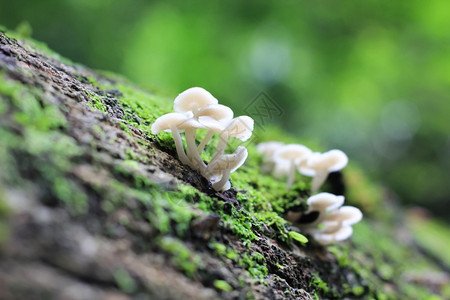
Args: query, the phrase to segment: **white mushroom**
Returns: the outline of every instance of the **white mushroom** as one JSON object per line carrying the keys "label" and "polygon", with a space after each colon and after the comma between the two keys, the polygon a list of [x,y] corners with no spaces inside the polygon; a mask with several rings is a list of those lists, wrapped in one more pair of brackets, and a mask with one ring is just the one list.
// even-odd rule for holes
{"label": "white mushroom", "polygon": [[[257,145],[257,150],[264,158],[264,162],[262,166],[262,168],[265,173],[269,173],[273,171],[276,166],[276,165],[273,159],[274,152],[284,145],[280,142],[262,142]],[[284,172],[283,176],[287,175],[288,171],[287,171],[285,172]],[[279,176],[275,175],[275,171],[274,173],[275,176],[280,177],[282,176]]]}
{"label": "white mushroom", "polygon": [[246,141],[251,137],[254,126],[254,120],[247,116],[240,116],[231,120],[227,126],[220,134],[220,138],[217,146],[215,152],[212,157],[210,163],[214,163],[214,161],[218,159],[223,154],[225,149],[228,142],[229,137],[233,137],[241,140],[242,141]]}
{"label": "white mushroom", "polygon": [[[223,105],[218,104],[218,100],[211,95],[210,93],[202,88],[195,87],[187,90],[179,94],[174,101],[174,110],[181,114],[185,114],[198,123],[188,123],[196,125],[190,127],[186,126],[185,130],[186,142],[187,147],[186,152],[187,156],[194,168],[202,171],[207,167],[201,158],[201,153],[206,145],[213,135],[214,133],[224,129],[225,125],[233,118],[233,113],[231,109]],[[195,141],[196,131],[198,128],[207,129],[210,131],[199,146],[197,146]]]}
{"label": "white mushroom", "polygon": [[330,224],[339,224],[343,226],[349,226],[354,224],[358,222],[362,219],[362,213],[358,208],[351,206],[343,206],[338,209],[327,215],[324,221],[324,223]]}
{"label": "white mushroom", "polygon": [[362,213],[358,208],[350,206],[342,206],[344,200],[344,196],[338,196],[328,193],[321,193],[310,197],[307,201],[308,205],[308,210],[302,214],[300,213],[295,213],[287,214],[286,218],[297,225],[301,230],[312,235],[320,244],[324,245],[345,240],[351,235],[353,231],[351,226],[362,219]]}
{"label": "white mushroom", "polygon": [[313,193],[317,192],[320,187],[326,179],[330,172],[334,172],[340,170],[346,166],[348,162],[348,158],[346,154],[340,150],[335,149],[324,153],[313,153],[305,160],[299,163],[298,168],[300,173],[309,176],[313,176],[311,187],[311,192]]}
{"label": "white mushroom", "polygon": [[199,87],[194,87],[188,89],[181,93],[175,98],[174,103],[174,112],[185,113],[192,112],[195,116],[199,109],[212,104],[217,104],[218,100],[210,93],[204,89]]}
{"label": "white mushroom", "polygon": [[223,155],[213,163],[210,163],[207,168],[205,175],[210,178],[213,183],[212,187],[216,190],[224,190],[229,189],[229,181],[228,181],[230,174],[240,167],[245,161],[248,155],[248,152],[246,148],[240,145],[233,154],[227,154]]}
{"label": "white mushroom", "polygon": [[[233,119],[233,111],[226,106],[218,104],[218,100],[205,90],[196,86],[187,90],[179,94],[174,101],[174,107],[175,113],[170,113],[162,116],[157,119],[152,126],[152,133],[155,134],[162,130],[171,131],[174,137],[175,144],[179,159],[185,164],[200,172],[204,176],[213,181],[213,187],[217,190],[225,190],[231,188],[228,175],[242,165],[248,155],[247,150],[243,147],[239,147],[233,154],[223,155],[229,137],[234,137],[244,141],[251,137],[253,126],[253,121],[250,117],[244,116]],[[221,133],[221,138],[215,152],[208,166],[208,171],[207,166],[201,157],[201,154],[207,144],[215,133]],[[205,137],[197,147],[195,138],[197,129],[203,129],[208,131]],[[186,147],[186,153],[184,150],[183,142],[181,138],[180,131],[185,131]],[[214,175],[206,175],[210,173]]]}
{"label": "white mushroom", "polygon": [[284,170],[288,169],[288,177],[287,181],[286,188],[290,188],[294,181],[296,166],[306,159],[310,155],[312,151],[308,148],[302,145],[294,144],[290,144],[283,146],[274,152],[273,159],[275,163],[275,168]]}
{"label": "white mushroom", "polygon": [[257,146],[257,150],[260,154],[264,156],[265,159],[269,161],[273,160],[273,155],[277,149],[278,150],[281,146],[285,145],[281,142],[277,142],[273,141],[271,142],[263,142],[258,144]]}
{"label": "white mushroom", "polygon": [[197,114],[198,121],[206,127],[207,127],[209,131],[197,148],[199,153],[201,153],[214,134],[215,133],[223,131],[231,120],[233,119],[233,111],[228,107],[223,105],[217,104],[212,104],[214,105],[209,105],[199,110]]}
{"label": "white mushroom", "polygon": [[274,162],[274,166],[272,171],[272,175],[277,178],[281,179],[282,178],[288,177],[290,172],[291,172],[290,164],[278,164]]}
{"label": "white mushroom", "polygon": [[[344,202],[344,196],[339,196],[329,193],[324,192],[312,196],[307,199],[308,208],[306,212],[303,213],[303,215],[307,215],[314,212],[318,212],[317,218],[308,223],[298,224],[304,228],[314,228],[325,219],[328,213],[335,210],[341,206]],[[298,220],[298,213],[297,215],[292,215],[286,219],[296,223],[297,220],[291,219],[296,216]]]}
{"label": "white mushroom", "polygon": [[183,143],[180,135],[180,131],[195,126],[203,126],[188,116],[184,114],[178,113],[168,113],[158,118],[152,125],[151,130],[154,135],[161,131],[171,131],[173,136],[178,156],[182,163],[193,167],[192,163],[187,156],[184,150]]}
{"label": "white mushroom", "polygon": [[253,129],[254,129],[254,121],[251,117],[247,116],[240,116],[238,117],[233,119],[223,131],[227,133],[228,137],[233,137],[238,139],[242,141],[246,141],[251,137]]}
{"label": "white mushroom", "polygon": [[352,227],[350,226],[344,226],[342,227],[341,227],[336,231],[332,233],[319,233],[313,234],[314,238],[318,242],[322,245],[327,245],[338,242],[343,241],[347,239],[352,235],[353,231]]}
{"label": "white mushroom", "polygon": [[209,117],[215,120],[219,121],[223,121],[227,122],[233,119],[233,111],[228,107],[224,105],[218,104],[213,104],[206,106],[198,110],[196,116],[200,118],[203,117]]}
{"label": "white mushroom", "polygon": [[344,196],[340,195],[336,195],[329,193],[323,192],[309,197],[307,201],[308,207],[308,208],[307,212],[316,211],[322,211],[326,213],[334,210],[338,208],[343,204],[345,199]]}

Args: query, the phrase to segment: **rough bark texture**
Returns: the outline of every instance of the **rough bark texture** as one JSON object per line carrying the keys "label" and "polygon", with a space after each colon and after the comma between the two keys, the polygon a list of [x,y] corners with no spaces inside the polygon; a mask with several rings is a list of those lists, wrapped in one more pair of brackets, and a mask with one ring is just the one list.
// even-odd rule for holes
{"label": "rough bark texture", "polygon": [[[283,191],[284,183],[258,173],[259,158],[250,158],[246,165],[232,176],[234,190],[216,194],[201,176],[178,161],[170,136],[164,134],[157,137],[150,134],[149,127],[157,116],[170,111],[171,99],[142,91],[115,75],[96,72],[68,61],[32,41],[19,41],[0,32],[0,299],[247,299],[376,298],[422,298],[442,294],[448,279],[444,264],[430,259],[414,246],[412,238],[395,208],[382,202],[376,204],[378,212],[368,209],[366,214],[374,218],[356,225],[353,240],[337,246],[322,248],[311,239],[305,246],[293,241],[287,233],[292,229],[282,218],[283,212],[290,207],[302,204],[307,193],[303,182],[291,191]],[[255,157],[254,146],[249,144],[249,153]]]}

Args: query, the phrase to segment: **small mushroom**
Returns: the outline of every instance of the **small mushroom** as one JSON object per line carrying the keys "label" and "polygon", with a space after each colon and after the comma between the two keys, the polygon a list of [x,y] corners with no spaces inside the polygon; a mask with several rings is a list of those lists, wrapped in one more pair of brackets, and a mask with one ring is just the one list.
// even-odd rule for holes
{"label": "small mushroom", "polygon": [[212,104],[218,104],[218,100],[210,93],[204,89],[199,87],[194,87],[186,90],[181,93],[175,98],[174,103],[174,111],[180,113],[185,113],[192,112],[195,116],[199,109]]}
{"label": "small mushroom", "polygon": [[[192,164],[194,164],[194,168],[203,171],[206,167],[206,166],[201,158],[201,153],[209,140],[210,140],[214,133],[223,129],[228,121],[232,119],[233,113],[231,109],[223,105],[218,104],[218,100],[210,93],[204,89],[199,87],[193,87],[179,94],[174,101],[174,110],[179,113],[183,113],[199,122],[203,126],[193,126],[185,130],[187,149],[186,153]],[[204,142],[197,146],[195,141],[196,131],[199,128],[207,129],[211,131],[205,136]]]}
{"label": "small mushroom", "polygon": [[276,151],[276,150],[280,149],[280,147],[284,145],[282,142],[277,142],[274,141],[270,142],[263,142],[258,144],[257,146],[257,150],[260,154],[264,156],[265,159],[269,161],[273,159],[273,155]]}
{"label": "small mushroom", "polygon": [[231,120],[224,130],[220,134],[220,138],[217,146],[212,158],[211,157],[210,163],[214,163],[224,152],[230,136],[241,140],[242,141],[246,141],[251,137],[254,126],[254,120],[247,116],[240,116]]}
{"label": "small mushroom", "polygon": [[[362,219],[362,213],[358,208],[351,206],[343,206],[338,209],[327,215],[324,221],[324,223],[326,223],[330,225],[336,225],[338,224],[344,226],[349,226],[354,224],[358,222]],[[328,227],[330,226],[325,226]]]}
{"label": "small mushroom", "polygon": [[[279,142],[262,142],[257,145],[257,150],[264,158],[264,163],[262,166],[262,168],[265,173],[269,173],[273,171],[276,166],[276,165],[273,159],[273,155],[279,148],[283,146],[283,143]],[[287,170],[283,176],[287,174],[288,172]]]}
{"label": "small mushroom", "polygon": [[315,211],[319,211],[327,213],[334,210],[338,208],[343,204],[345,199],[344,196],[340,195],[335,195],[330,193],[324,192],[309,197],[307,201],[308,207],[307,213],[308,212]]}
{"label": "small mushroom", "polygon": [[[174,107],[175,113],[169,113],[158,118],[153,124],[151,130],[154,135],[163,130],[172,132],[178,156],[181,162],[200,172],[204,176],[213,181],[213,187],[217,190],[225,190],[230,188],[229,175],[243,164],[248,154],[245,147],[239,147],[233,154],[223,155],[229,137],[234,137],[244,141],[251,137],[253,126],[253,119],[247,116],[238,117],[233,119],[233,112],[229,107],[218,104],[218,100],[203,88],[195,87],[187,90],[179,94],[174,101]],[[203,150],[215,133],[220,133],[220,139],[213,156],[208,165],[201,159],[201,154]],[[200,129],[208,131],[205,137],[197,147],[196,140],[196,131]],[[185,134],[186,146],[186,151],[185,151],[180,133],[182,130]]]}
{"label": "small mushroom", "polygon": [[[233,113],[231,109],[223,105],[218,104],[217,99],[212,96],[209,92],[199,87],[195,87],[187,90],[178,95],[174,101],[174,110],[181,115],[184,115],[186,120],[184,126],[186,141],[186,155],[190,162],[190,166],[203,172],[206,166],[201,157],[201,153],[215,132],[219,132],[225,128],[228,123],[233,117]],[[197,146],[195,141],[196,129],[207,129],[209,132],[203,141]]]}
{"label": "small mushroom", "polygon": [[287,215],[286,218],[297,225],[303,232],[311,234],[320,244],[324,245],[345,240],[352,234],[353,230],[351,226],[362,219],[362,213],[358,208],[350,206],[341,206],[344,202],[344,196],[338,196],[328,193],[320,193],[307,199],[308,209],[305,213],[292,213]]}
{"label": "small mushroom", "polygon": [[193,167],[192,163],[185,153],[182,140],[180,134],[180,130],[188,129],[197,126],[204,126],[199,123],[185,114],[177,113],[169,113],[160,117],[152,124],[151,131],[154,135],[163,130],[172,132],[178,156],[182,163]]}
{"label": "small mushroom", "polygon": [[307,199],[308,209],[303,213],[287,213],[286,219],[296,224],[299,220],[299,217],[304,216],[318,212],[317,217],[313,219],[308,222],[301,222],[300,227],[307,228],[312,228],[316,226],[325,219],[327,214],[332,211],[340,207],[344,202],[344,196],[339,196],[329,193],[324,192],[312,196]]}
{"label": "small mushroom", "polygon": [[246,148],[242,146],[239,146],[234,153],[222,155],[221,157],[214,162],[209,164],[206,171],[206,176],[212,180],[213,184],[213,188],[218,191],[222,191],[226,190],[230,188],[229,179],[230,174],[239,168],[245,161],[248,156],[248,152]]}
{"label": "small mushroom", "polygon": [[342,227],[341,227],[336,231],[332,233],[317,233],[313,234],[315,240],[321,244],[322,245],[328,245],[334,243],[343,241],[347,239],[351,236],[353,232],[353,228],[350,226],[344,226]]}
{"label": "small mushroom", "polygon": [[200,154],[204,149],[207,144],[211,139],[215,133],[218,133],[224,130],[228,124],[233,118],[233,111],[228,107],[223,105],[217,104],[212,104],[200,109],[197,115],[198,121],[206,127],[207,127],[209,131],[197,148]]}
{"label": "small mushroom", "polygon": [[323,228],[317,229],[317,233],[325,233],[329,234],[337,232],[342,227],[348,227],[358,222],[362,219],[362,213],[358,208],[350,206],[343,206],[337,209],[326,215],[322,222]]}
{"label": "small mushroom", "polygon": [[302,161],[298,166],[299,172],[307,176],[312,176],[313,178],[311,186],[311,193],[316,193],[320,187],[324,182],[330,172],[334,172],[340,170],[346,166],[348,162],[348,158],[346,154],[340,150],[335,149],[324,153],[312,153],[307,159]]}
{"label": "small mushroom", "polygon": [[296,166],[306,159],[310,155],[312,151],[305,146],[296,144],[288,144],[275,151],[273,155],[273,159],[275,163],[275,168],[278,168],[280,170],[288,170],[288,177],[287,181],[286,188],[290,188],[294,181]]}

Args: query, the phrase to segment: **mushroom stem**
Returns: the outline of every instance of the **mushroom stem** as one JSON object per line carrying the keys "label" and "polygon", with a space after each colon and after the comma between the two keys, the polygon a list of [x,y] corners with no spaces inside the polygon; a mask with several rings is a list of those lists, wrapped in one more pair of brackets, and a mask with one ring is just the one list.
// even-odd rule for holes
{"label": "mushroom stem", "polygon": [[187,165],[193,168],[193,166],[191,162],[186,155],[185,151],[184,150],[183,143],[178,129],[175,125],[171,125],[171,130],[174,140],[178,157],[182,163]]}
{"label": "mushroom stem", "polygon": [[317,172],[313,178],[311,185],[311,193],[313,194],[317,192],[321,186],[325,181],[328,175],[328,173],[326,172]]}
{"label": "mushroom stem", "polygon": [[224,152],[227,144],[228,142],[228,133],[225,132],[225,133],[220,134],[220,136],[218,144],[212,158],[211,157],[210,164],[211,164],[215,162]]}
{"label": "mushroom stem", "polygon": [[198,151],[198,153],[202,153],[204,149],[213,136],[214,134],[214,132],[210,130],[204,138],[199,145],[197,149]]}
{"label": "mushroom stem", "polygon": [[288,189],[292,187],[294,180],[295,176],[295,172],[296,168],[295,165],[295,161],[293,160],[290,161],[290,166],[288,176],[286,187],[286,189]]}
{"label": "mushroom stem", "polygon": [[206,167],[206,166],[197,150],[197,146],[195,142],[195,135],[196,129],[194,128],[189,128],[185,130],[185,134],[187,147],[187,155],[188,157],[194,165],[194,167],[195,167],[202,172]]}
{"label": "mushroom stem", "polygon": [[227,182],[229,178],[231,171],[232,170],[228,169],[226,170],[225,170],[220,180],[214,183],[213,182],[212,188],[213,186],[214,190],[218,191],[222,190],[225,185]]}
{"label": "mushroom stem", "polygon": [[192,103],[191,109],[194,118],[197,118],[197,116],[199,112],[199,107],[194,103],[193,105]]}

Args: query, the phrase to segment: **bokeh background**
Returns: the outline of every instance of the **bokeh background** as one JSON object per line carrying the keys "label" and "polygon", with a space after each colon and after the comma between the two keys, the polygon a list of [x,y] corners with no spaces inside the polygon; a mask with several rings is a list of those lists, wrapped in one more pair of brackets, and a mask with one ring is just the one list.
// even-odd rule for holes
{"label": "bokeh background", "polygon": [[347,152],[351,160],[358,161],[374,180],[387,184],[406,205],[422,205],[445,219],[450,208],[450,2],[446,0],[419,0],[399,1],[381,0],[351,1],[317,1],[295,0],[269,1],[213,1],[79,0],[0,0],[0,24],[46,43],[53,49],[72,60],[94,68],[121,73],[143,87],[173,96],[189,87],[200,86],[210,90],[222,103],[230,106],[239,114],[262,90],[283,109],[283,114],[271,121],[302,140],[316,140],[326,148],[339,148]]}

